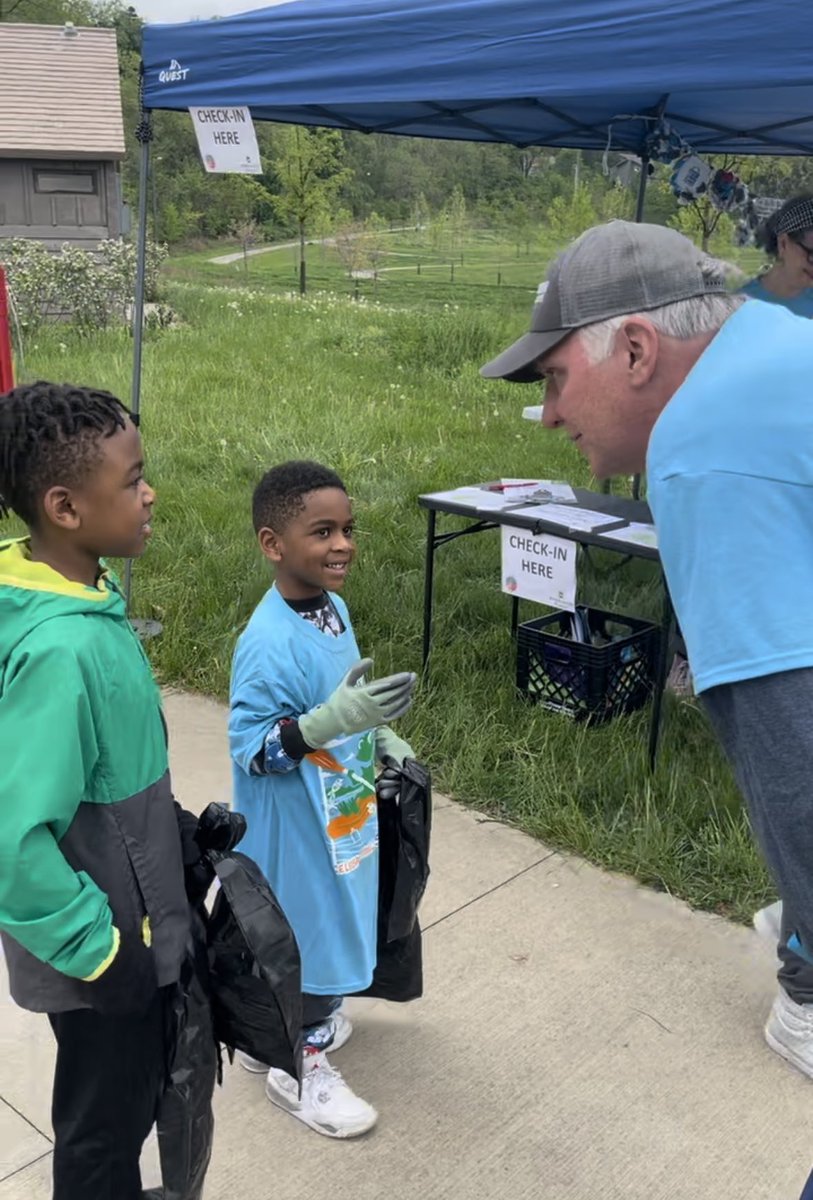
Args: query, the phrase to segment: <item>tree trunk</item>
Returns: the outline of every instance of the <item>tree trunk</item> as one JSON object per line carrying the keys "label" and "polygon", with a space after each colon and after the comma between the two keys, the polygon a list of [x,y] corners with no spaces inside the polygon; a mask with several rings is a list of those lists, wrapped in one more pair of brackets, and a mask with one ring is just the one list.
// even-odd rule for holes
{"label": "tree trunk", "polygon": [[306,294],[306,272],[305,229],[304,224],[300,221],[299,230],[300,252],[299,275],[299,290],[301,295]]}

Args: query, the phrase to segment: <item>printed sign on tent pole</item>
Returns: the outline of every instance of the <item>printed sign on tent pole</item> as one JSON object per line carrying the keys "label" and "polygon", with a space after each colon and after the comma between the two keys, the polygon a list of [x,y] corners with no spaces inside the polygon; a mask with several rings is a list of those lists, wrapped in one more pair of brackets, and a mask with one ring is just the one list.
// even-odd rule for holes
{"label": "printed sign on tent pole", "polygon": [[190,107],[190,112],[202,162],[207,173],[229,173],[262,174],[262,168],[256,134],[250,112],[247,107]]}

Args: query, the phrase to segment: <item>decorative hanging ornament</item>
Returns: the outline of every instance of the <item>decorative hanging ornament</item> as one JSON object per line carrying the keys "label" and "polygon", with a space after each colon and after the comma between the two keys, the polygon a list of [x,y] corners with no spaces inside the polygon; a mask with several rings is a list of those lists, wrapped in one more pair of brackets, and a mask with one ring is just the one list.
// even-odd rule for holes
{"label": "decorative hanging ornament", "polygon": [[668,121],[660,119],[647,134],[644,141],[644,156],[653,161],[669,164],[689,152],[690,148],[683,138],[672,128]]}
{"label": "decorative hanging ornament", "polygon": [[734,244],[739,247],[743,247],[754,244],[755,239],[755,233],[761,221],[759,210],[759,198],[751,196],[746,200],[734,232]]}
{"label": "decorative hanging ornament", "polygon": [[715,209],[725,212],[731,212],[743,208],[747,203],[749,194],[747,186],[742,181],[733,171],[716,170],[709,186],[709,201]]}
{"label": "decorative hanging ornament", "polygon": [[687,205],[707,192],[713,173],[711,166],[696,154],[688,154],[681,158],[677,163],[670,179],[670,185],[680,205]]}

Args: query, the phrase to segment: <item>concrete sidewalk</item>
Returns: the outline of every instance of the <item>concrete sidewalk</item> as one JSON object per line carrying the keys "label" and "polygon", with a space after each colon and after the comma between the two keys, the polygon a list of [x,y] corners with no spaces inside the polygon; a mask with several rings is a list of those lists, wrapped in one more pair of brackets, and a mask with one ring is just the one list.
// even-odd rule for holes
{"label": "concrete sidewalk", "polygon": [[[322,1138],[272,1107],[264,1098],[262,1079],[230,1067],[216,1101],[218,1125],[206,1200],[383,1200],[792,1200],[796,1200],[813,1161],[813,1085],[766,1049],[760,1032],[774,989],[772,957],[753,932],[689,910],[682,904],[553,852],[529,838],[438,797],[434,837],[433,876],[425,904],[426,997],[403,1010],[377,1002],[350,1002],[357,1030],[335,1059],[353,1087],[380,1110],[380,1126],[369,1138],[347,1144]],[[49,1096],[52,1046],[46,1020],[20,1012],[8,1001],[3,1005],[0,1125],[0,1200],[46,1200],[50,1195]],[[167,701],[176,791],[183,804],[196,809],[230,794],[224,710],[212,701],[172,694]]]}

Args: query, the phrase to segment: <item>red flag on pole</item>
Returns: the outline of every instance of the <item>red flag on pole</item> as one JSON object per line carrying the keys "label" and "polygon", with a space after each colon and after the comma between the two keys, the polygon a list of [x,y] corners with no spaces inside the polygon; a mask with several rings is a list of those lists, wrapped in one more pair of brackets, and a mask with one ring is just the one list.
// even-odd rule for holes
{"label": "red flag on pole", "polygon": [[0,395],[14,387],[14,377],[10,330],[10,309],[7,290],[5,272],[0,265]]}

